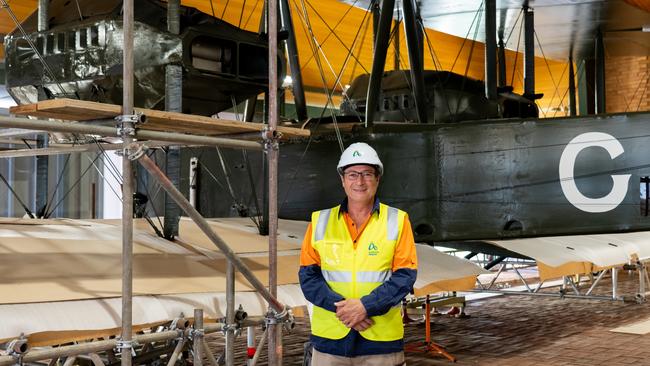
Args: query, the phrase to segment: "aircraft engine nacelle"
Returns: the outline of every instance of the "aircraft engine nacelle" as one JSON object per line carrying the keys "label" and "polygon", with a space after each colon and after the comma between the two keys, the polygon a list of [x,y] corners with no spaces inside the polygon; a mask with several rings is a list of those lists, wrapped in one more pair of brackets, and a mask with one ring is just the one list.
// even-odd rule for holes
{"label": "aircraft engine nacelle", "polygon": [[[268,48],[266,38],[256,33],[246,31],[191,8],[180,7],[180,35],[167,32],[166,3],[155,0],[137,0],[135,5],[134,40],[135,107],[163,109],[165,96],[165,69],[167,65],[179,65],[182,69],[183,112],[188,113],[210,115],[232,107],[234,102],[238,103],[265,91],[268,83]],[[18,104],[34,103],[40,100],[63,97],[117,104],[122,102],[122,57],[123,51],[121,0],[97,1],[79,0],[79,8],[84,10],[84,19],[80,21],[75,2],[54,0],[50,4],[50,30],[36,33],[36,15],[22,23],[38,52],[33,50],[28,39],[17,31],[6,38],[7,89]],[[286,62],[280,52],[278,58],[278,78],[283,79]]]}

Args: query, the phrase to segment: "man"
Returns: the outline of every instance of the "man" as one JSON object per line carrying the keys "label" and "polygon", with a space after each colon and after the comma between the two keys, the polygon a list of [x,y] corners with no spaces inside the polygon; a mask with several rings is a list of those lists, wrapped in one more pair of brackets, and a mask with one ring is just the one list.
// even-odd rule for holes
{"label": "man", "polygon": [[311,341],[314,346],[311,366],[332,365],[383,365],[392,366],[404,364],[403,341],[403,327],[400,309],[401,300],[411,291],[416,278],[417,260],[412,230],[406,213],[381,203],[375,195],[383,172],[383,166],[375,150],[366,143],[354,143],[343,152],[337,167],[346,196],[345,200],[338,206],[313,213],[302,246],[299,276],[302,290],[307,300],[314,304],[311,322]]}

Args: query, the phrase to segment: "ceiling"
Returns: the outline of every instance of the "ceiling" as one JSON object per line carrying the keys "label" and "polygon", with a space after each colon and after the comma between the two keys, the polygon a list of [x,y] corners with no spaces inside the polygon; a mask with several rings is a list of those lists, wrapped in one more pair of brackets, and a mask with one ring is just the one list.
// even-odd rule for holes
{"label": "ceiling", "polygon": [[[642,8],[650,8],[650,1],[636,0],[618,1],[556,0],[529,1],[535,12],[537,38],[536,61],[536,91],[546,95],[539,103],[543,110],[565,109],[567,102],[561,97],[566,94],[569,52],[573,49],[576,56],[589,55],[592,51],[594,29],[600,24],[605,28],[606,50],[608,56],[629,55],[650,55],[650,34],[632,30],[650,24],[650,14]],[[336,0],[290,0],[308,103],[323,104],[326,90],[336,89],[335,96],[357,75],[370,71],[372,60],[372,33],[371,17],[366,10],[370,0],[346,0],[355,6]],[[481,0],[422,0],[421,12],[426,28],[425,69],[441,68],[480,79],[484,78],[483,24],[469,28],[481,4]],[[523,48],[523,39],[517,42],[521,22],[521,0],[497,0],[497,22],[506,36],[512,33],[508,41],[507,62],[507,78],[517,91],[521,91],[523,82],[522,55],[515,50]],[[258,31],[263,0],[182,0],[182,5],[193,7],[251,31]],[[10,0],[8,4],[21,21],[36,11],[37,0]],[[0,33],[6,34],[14,30],[14,24],[4,9],[0,9]],[[400,64],[403,69],[408,67],[407,52],[401,27]],[[391,45],[387,59],[387,69],[393,69],[394,50]],[[354,50],[352,58],[347,55],[350,49]],[[335,83],[340,72],[339,82]]]}

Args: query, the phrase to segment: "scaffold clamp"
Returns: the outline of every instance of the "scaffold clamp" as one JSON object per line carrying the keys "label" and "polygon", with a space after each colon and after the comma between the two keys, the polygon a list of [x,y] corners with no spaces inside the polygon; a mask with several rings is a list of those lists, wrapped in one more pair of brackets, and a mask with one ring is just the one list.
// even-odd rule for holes
{"label": "scaffold clamp", "polygon": [[267,151],[272,149],[276,151],[279,147],[279,140],[281,135],[278,131],[274,129],[270,129],[267,124],[261,132],[264,148]]}
{"label": "scaffold clamp", "polygon": [[120,352],[124,349],[131,349],[132,356],[136,356],[135,347],[136,346],[138,345],[137,341],[131,340],[123,340],[121,339],[116,342],[115,350],[116,348],[117,352]]}
{"label": "scaffold clamp", "polygon": [[132,161],[137,160],[145,154],[146,150],[148,150],[147,146],[143,144],[133,143],[128,147],[126,151],[128,152],[127,158]]}
{"label": "scaffold clamp", "polygon": [[189,332],[188,337],[190,340],[194,340],[196,338],[204,337],[205,333],[204,329],[200,328],[202,329],[191,329]]}
{"label": "scaffold clamp", "polygon": [[266,326],[270,325],[283,324],[287,330],[293,329],[295,324],[294,317],[290,309],[285,304],[281,312],[277,312],[277,311],[273,309],[269,309],[266,315],[265,320],[265,324]]}
{"label": "scaffold clamp", "polygon": [[[129,115],[119,115],[114,118],[118,124],[117,133],[119,136],[123,136],[127,135],[131,136],[135,136],[136,129],[135,127],[136,125],[145,123],[147,119],[145,115],[141,113],[136,113]],[[128,123],[132,125],[124,125]]]}

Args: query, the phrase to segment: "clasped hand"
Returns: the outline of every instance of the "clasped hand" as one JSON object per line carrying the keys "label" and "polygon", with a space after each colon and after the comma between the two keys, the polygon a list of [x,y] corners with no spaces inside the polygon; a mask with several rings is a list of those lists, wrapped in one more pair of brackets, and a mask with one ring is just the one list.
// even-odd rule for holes
{"label": "clasped hand", "polygon": [[354,329],[358,331],[364,331],[374,324],[373,320],[367,317],[366,309],[360,299],[348,299],[333,303],[336,307],[336,316],[346,327]]}

